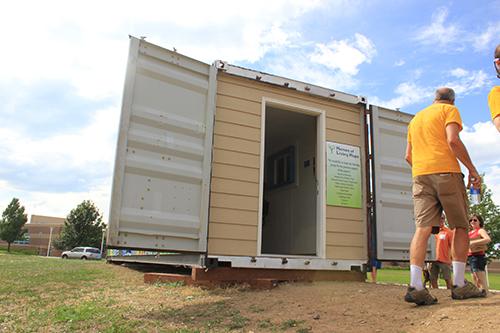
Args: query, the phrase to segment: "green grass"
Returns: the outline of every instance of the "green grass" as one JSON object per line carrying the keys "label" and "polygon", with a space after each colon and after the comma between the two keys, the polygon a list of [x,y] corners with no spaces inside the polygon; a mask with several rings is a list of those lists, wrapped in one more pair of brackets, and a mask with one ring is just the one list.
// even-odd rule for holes
{"label": "green grass", "polygon": [[[0,322],[7,331],[35,332],[41,331],[69,331],[81,331],[126,332],[134,332],[139,324],[138,320],[128,320],[120,315],[127,310],[127,306],[113,307],[117,302],[111,298],[106,298],[99,295],[99,285],[106,281],[115,280],[115,275],[113,271],[109,270],[103,262],[84,262],[76,260],[62,260],[58,258],[51,258],[14,254],[8,254],[1,252],[0,257],[0,311]],[[108,286],[111,290],[124,287],[119,283]]]}
{"label": "green grass", "polygon": [[105,279],[110,277],[110,272],[100,269],[95,268],[105,264],[94,262],[86,264],[76,260],[70,260],[64,261],[58,258],[49,258],[34,256],[23,256],[5,255],[6,259],[3,259],[0,255],[0,280],[11,282],[7,284],[0,284],[0,294],[5,293],[17,294],[18,293],[27,293],[46,285],[46,291],[57,290],[61,284],[72,287],[81,286],[86,282],[90,282],[99,279]]}
{"label": "green grass", "polygon": [[209,291],[185,286],[181,283],[171,283],[148,285],[143,283],[143,273],[107,264],[103,261],[86,261],[23,255],[0,252],[0,332],[36,332],[40,331],[69,332],[181,332],[189,333],[200,332],[237,332],[244,331],[251,321],[242,312],[225,301],[225,295],[235,295],[242,292],[235,290],[221,290]]}
{"label": "green grass", "polygon": [[38,255],[38,251],[37,251],[33,249],[17,249],[11,248],[10,254],[8,251],[7,253],[7,247],[1,246],[0,247],[0,255],[4,254],[19,255]]}
{"label": "green grass", "polygon": [[[393,268],[384,268],[377,271],[377,281],[380,282],[386,283],[409,284],[409,269]],[[500,290],[500,273],[489,273],[489,279],[490,289],[496,290]],[[466,279],[472,281],[471,274],[466,272]],[[445,286],[444,281],[440,279],[439,282],[440,286]]]}

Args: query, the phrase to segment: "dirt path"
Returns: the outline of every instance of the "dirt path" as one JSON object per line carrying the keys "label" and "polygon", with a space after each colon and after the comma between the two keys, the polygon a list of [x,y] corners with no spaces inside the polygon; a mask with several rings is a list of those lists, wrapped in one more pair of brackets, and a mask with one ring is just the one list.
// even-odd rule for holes
{"label": "dirt path", "polygon": [[[242,332],[420,332],[430,330],[437,332],[500,332],[500,294],[491,294],[486,298],[460,301],[452,300],[448,290],[432,290],[439,301],[437,305],[420,307],[404,302],[403,297],[406,290],[404,286],[351,282],[325,282],[282,284],[275,289],[258,291],[240,287],[226,289],[204,290],[195,287],[181,286],[148,286],[139,281],[137,273],[120,267],[118,270],[126,270],[130,274],[120,274],[122,278],[131,277],[129,284],[143,285],[134,291],[133,306],[141,316],[135,319],[160,321],[164,326],[182,328],[190,332],[219,332],[223,331]],[[158,288],[167,288],[166,292],[159,292]],[[126,299],[131,299],[130,295],[122,295]]]}
{"label": "dirt path", "polygon": [[[304,321],[303,327],[313,332],[420,332],[430,329],[437,332],[500,332],[500,295],[491,295],[485,299],[453,301],[446,290],[438,290],[433,293],[439,298],[439,304],[428,307],[417,307],[403,301],[404,287],[389,285],[375,285],[364,283],[355,283],[323,282],[321,283],[282,286],[274,290],[265,292],[249,292],[246,296],[231,301],[234,306],[242,310],[242,315],[249,317],[253,323],[267,317],[274,323],[281,322],[291,319],[299,322]],[[254,314],[244,308],[251,309],[253,305],[265,310]],[[258,327],[254,327],[254,332],[263,331]]]}
{"label": "dirt path", "polygon": [[204,290],[194,287],[181,286],[169,287],[168,298],[164,293],[158,294],[158,286],[140,291],[142,301],[135,304],[137,310],[142,313],[145,308],[150,308],[141,318],[148,320],[154,320],[193,332],[281,332],[422,332],[430,329],[436,332],[500,332],[500,294],[490,294],[487,298],[458,301],[452,300],[448,290],[432,290],[433,294],[438,297],[439,303],[432,306],[420,307],[404,302],[403,297],[407,287],[394,285],[387,285],[353,282],[317,282],[309,283],[281,284],[276,289],[259,291],[239,287],[226,289]]}

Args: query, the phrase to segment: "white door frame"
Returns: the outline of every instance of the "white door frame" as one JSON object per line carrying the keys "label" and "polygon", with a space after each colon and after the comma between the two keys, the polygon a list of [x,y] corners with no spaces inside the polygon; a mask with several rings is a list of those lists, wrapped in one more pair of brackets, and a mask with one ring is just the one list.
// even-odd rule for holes
{"label": "white door frame", "polygon": [[[316,256],[311,257],[325,258],[326,254],[326,241],[325,237],[326,233],[326,183],[325,179],[326,171],[326,165],[325,161],[326,157],[326,112],[323,110],[303,105],[288,102],[281,100],[263,97],[261,104],[261,128],[260,165],[259,198],[258,227],[257,250],[257,256],[262,256],[262,222],[264,171],[265,159],[265,129],[266,107],[270,106],[278,108],[285,111],[300,113],[317,117],[317,126],[316,165],[317,189],[318,193],[316,205],[317,205],[317,212],[316,217],[317,221],[316,228]],[[290,255],[283,254],[284,255],[277,255],[281,257]]]}

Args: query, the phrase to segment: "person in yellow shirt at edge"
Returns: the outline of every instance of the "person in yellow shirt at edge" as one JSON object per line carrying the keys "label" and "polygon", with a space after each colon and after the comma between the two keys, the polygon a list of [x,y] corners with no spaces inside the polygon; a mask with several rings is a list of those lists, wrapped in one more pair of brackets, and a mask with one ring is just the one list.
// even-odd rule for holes
{"label": "person in yellow shirt at edge", "polygon": [[414,303],[418,305],[429,305],[437,303],[437,299],[422,285],[422,267],[424,263],[428,240],[434,227],[438,227],[443,209],[448,219],[450,229],[454,230],[453,240],[451,250],[453,273],[453,284],[450,295],[454,299],[463,299],[475,297],[486,297],[485,291],[465,280],[465,265],[469,246],[468,231],[468,201],[462,173],[459,164],[458,160],[469,170],[468,183],[479,188],[482,180],[471,160],[466,148],[460,138],[459,133],[462,129],[462,122],[458,109],[454,106],[455,98],[455,92],[450,88],[443,87],[436,90],[435,97],[433,104],[417,113],[408,126],[408,139],[405,159],[412,167],[413,184],[412,189],[416,229],[410,247],[410,284],[404,298],[406,302]]}
{"label": "person in yellow shirt at edge", "polygon": [[[492,120],[496,128],[500,133],[500,86],[493,87],[488,96],[488,102],[491,114]],[[500,78],[500,44],[496,46],[494,57],[495,55],[494,64],[497,73],[497,77]]]}

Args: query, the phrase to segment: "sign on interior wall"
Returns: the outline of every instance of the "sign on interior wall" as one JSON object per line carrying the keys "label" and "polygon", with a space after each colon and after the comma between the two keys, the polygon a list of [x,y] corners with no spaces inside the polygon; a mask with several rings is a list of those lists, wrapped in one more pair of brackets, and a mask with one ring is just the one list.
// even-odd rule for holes
{"label": "sign on interior wall", "polygon": [[362,190],[361,181],[361,167],[360,148],[355,146],[348,145],[332,142],[327,142],[327,204],[331,205],[358,208],[362,208],[362,201],[361,194]]}

